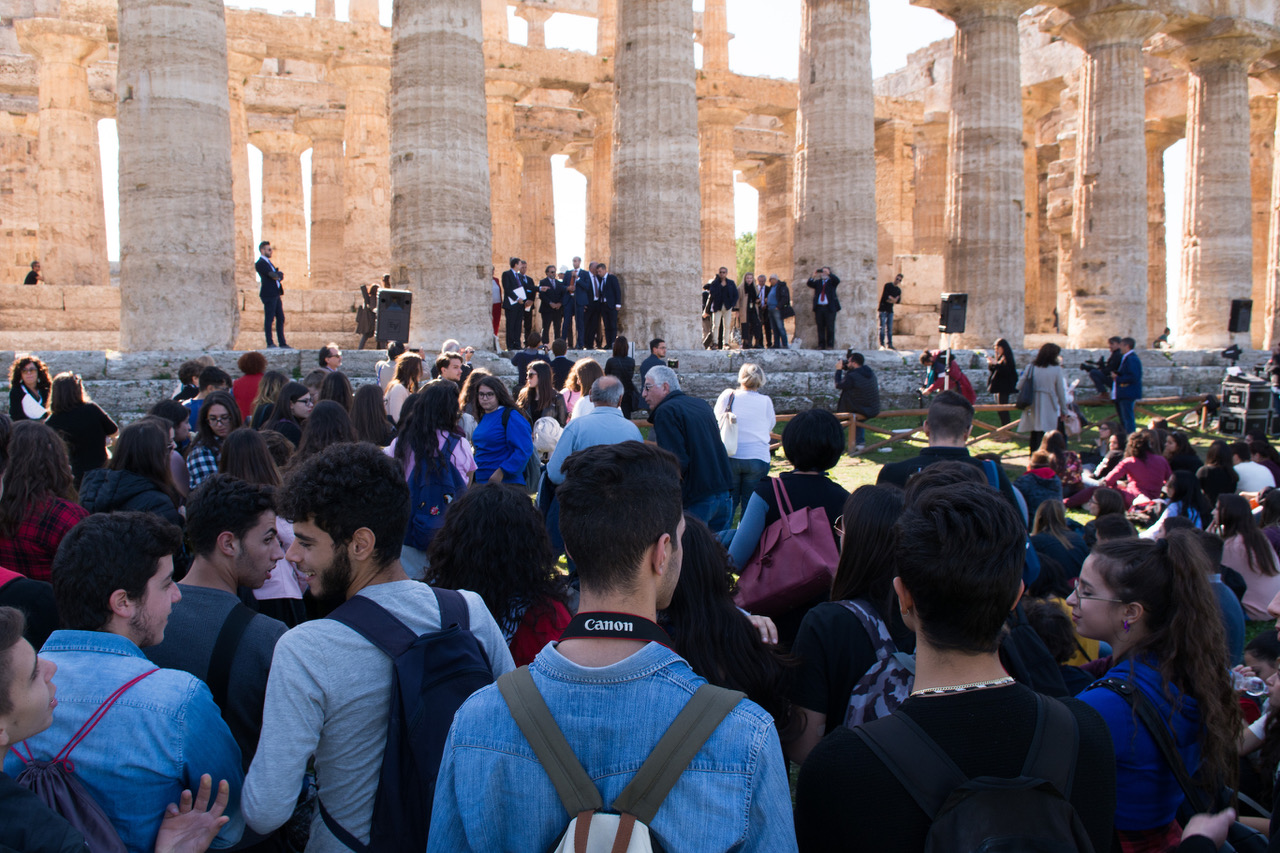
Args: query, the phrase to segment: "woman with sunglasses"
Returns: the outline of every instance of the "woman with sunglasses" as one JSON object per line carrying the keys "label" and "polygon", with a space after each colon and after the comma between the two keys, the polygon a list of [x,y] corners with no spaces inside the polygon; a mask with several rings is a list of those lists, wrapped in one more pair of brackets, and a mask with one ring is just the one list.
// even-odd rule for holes
{"label": "woman with sunglasses", "polygon": [[543,417],[552,417],[562,428],[566,425],[568,418],[568,409],[563,396],[554,389],[552,378],[552,372],[549,364],[542,361],[534,361],[527,366],[525,375],[526,381],[517,398],[517,406],[531,424]]}

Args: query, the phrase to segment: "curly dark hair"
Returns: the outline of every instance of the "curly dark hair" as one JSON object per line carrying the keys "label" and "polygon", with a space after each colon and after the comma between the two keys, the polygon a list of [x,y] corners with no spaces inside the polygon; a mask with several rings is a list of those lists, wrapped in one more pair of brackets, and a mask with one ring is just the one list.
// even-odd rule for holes
{"label": "curly dark hair", "polygon": [[252,351],[242,354],[237,361],[237,368],[245,375],[256,375],[264,373],[268,365],[267,360],[263,354],[257,351]]}
{"label": "curly dark hair", "polygon": [[792,705],[787,695],[796,661],[763,644],[758,631],[735,605],[730,563],[725,548],[704,522],[691,514],[685,513],[685,530],[681,538],[682,556],[680,576],[669,605],[659,617],[666,625],[673,640],[673,650],[687,661],[694,672],[718,686],[741,691],[771,714],[778,729],[785,728],[791,716]]}
{"label": "curly dark hair", "polygon": [[292,469],[277,496],[277,512],[291,522],[310,521],[332,538],[335,547],[346,547],[357,529],[368,528],[375,536],[374,560],[383,568],[398,560],[410,512],[410,492],[401,467],[370,443],[344,443],[333,444]]}
{"label": "curly dark hair", "polygon": [[395,457],[402,467],[407,466],[411,453],[415,462],[434,459],[439,453],[439,432],[463,435],[459,423],[460,415],[455,384],[447,380],[433,380],[409,398],[396,442]]}
{"label": "curly dark hair", "polygon": [[109,622],[112,613],[108,599],[117,590],[124,590],[129,599],[136,602],[145,600],[148,582],[156,573],[161,559],[179,552],[182,546],[182,532],[178,527],[149,512],[115,512],[92,514],[75,525],[62,540],[52,564],[52,586],[63,629],[99,631]]}
{"label": "curly dark hair", "polygon": [[12,363],[10,374],[10,387],[15,387],[22,383],[21,374],[23,368],[30,363],[36,365],[38,373],[37,380],[37,389],[46,400],[53,384],[47,367],[41,359],[29,353],[18,353]]}
{"label": "curly dark hair", "polygon": [[359,441],[347,411],[338,403],[332,400],[322,400],[314,408],[305,423],[299,445],[290,462],[294,468],[325,448],[337,443]]}
{"label": "curly dark hair", "polygon": [[1140,428],[1128,436],[1124,451],[1124,456],[1144,460],[1152,452],[1151,435],[1149,430]]}
{"label": "curly dark hair", "polygon": [[565,601],[563,581],[557,570],[545,522],[526,494],[520,488],[496,483],[486,483],[467,490],[449,506],[442,525],[429,546],[428,583],[450,589],[466,589],[478,593],[484,600],[495,620],[505,628],[514,628],[519,622],[524,608]]}
{"label": "curly dark hair", "polygon": [[8,451],[10,457],[0,480],[0,535],[13,538],[19,525],[28,512],[48,498],[59,498],[75,502],[77,497],[66,446],[56,432],[41,421],[24,420],[13,425]]}
{"label": "curly dark hair", "polygon": [[207,477],[188,497],[186,531],[194,552],[197,556],[206,556],[215,549],[219,534],[230,531],[239,541],[256,525],[263,513],[274,508],[274,490],[271,486],[254,484],[220,472]]}

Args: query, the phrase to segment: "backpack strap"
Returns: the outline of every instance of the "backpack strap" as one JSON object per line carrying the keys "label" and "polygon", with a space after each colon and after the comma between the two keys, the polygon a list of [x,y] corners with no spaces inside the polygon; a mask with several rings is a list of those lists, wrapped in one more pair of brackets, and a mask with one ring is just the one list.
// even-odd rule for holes
{"label": "backpack strap", "polygon": [[215,641],[207,669],[207,682],[216,703],[225,718],[227,711],[227,696],[233,660],[247,628],[255,615],[253,610],[238,600],[225,620]]}
{"label": "backpack strap", "polygon": [[932,821],[939,812],[952,792],[969,780],[945,751],[908,716],[897,710],[865,725],[852,729],[853,733],[863,740],[875,755],[893,774]]}
{"label": "backpack strap", "polygon": [[1022,772],[1022,776],[1042,779],[1052,784],[1065,799],[1069,799],[1073,784],[1079,738],[1078,724],[1070,709],[1055,699],[1035,693],[1037,704],[1037,722],[1033,737]]}
{"label": "backpack strap", "polygon": [[464,597],[457,591],[443,588],[431,587],[440,610],[440,629],[443,630],[453,625],[457,625],[464,630],[470,630],[470,618],[468,605]]}
{"label": "backpack strap", "polygon": [[[94,712],[71,739],[52,760],[50,764],[62,764],[69,771],[73,771],[73,766],[69,760],[71,753],[92,731],[118,699],[134,686],[152,674],[159,670],[154,668],[135,677],[114,691]],[[25,763],[29,763],[15,748],[14,751]],[[28,758],[32,754],[28,748]]]}
{"label": "backpack strap", "polygon": [[[531,675],[527,665],[498,677],[497,685],[513,718],[529,743],[556,790],[566,811],[573,816],[582,817],[584,812],[588,815],[603,808],[603,801],[596,786],[578,760],[550,712]],[[579,829],[590,822],[579,819]]]}
{"label": "backpack strap", "polygon": [[613,802],[612,808],[645,824],[651,824],[663,801],[695,756],[729,713],[746,697],[744,693],[703,683],[684,707],[630,782]]}
{"label": "backpack strap", "polygon": [[326,616],[352,629],[394,660],[403,653],[417,640],[417,635],[387,610],[369,598],[361,595],[354,595]]}

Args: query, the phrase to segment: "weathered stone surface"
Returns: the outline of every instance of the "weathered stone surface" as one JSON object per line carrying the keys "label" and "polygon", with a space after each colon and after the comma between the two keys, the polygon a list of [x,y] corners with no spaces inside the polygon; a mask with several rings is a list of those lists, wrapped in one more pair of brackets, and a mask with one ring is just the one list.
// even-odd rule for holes
{"label": "weathered stone surface", "polygon": [[290,121],[253,124],[248,140],[262,153],[262,194],[261,227],[262,239],[271,243],[273,251],[272,262],[285,276],[282,283],[289,297],[310,286],[307,245],[305,209],[302,181],[301,154],[312,146],[309,138],[292,130]]}
{"label": "weathered stone surface", "polygon": [[384,56],[357,55],[336,59],[329,72],[330,79],[345,89],[345,169],[343,183],[346,217],[344,232],[345,282],[349,285],[380,283],[390,266],[390,227],[391,189],[390,185],[388,93],[390,88],[389,61]]}
{"label": "weathered stone surface", "polygon": [[249,79],[262,69],[266,48],[262,42],[236,39],[228,43],[229,95],[232,180],[235,232],[235,275],[237,288],[252,288],[256,280],[254,265],[256,258],[256,248],[253,243],[251,189],[249,179],[248,142],[248,120],[245,102],[245,86]]}
{"label": "weathered stone surface", "polygon": [[345,230],[344,191],[344,113],[340,109],[301,109],[295,122],[296,129],[312,139],[311,189],[310,286],[314,289],[335,289],[345,285],[343,267]]}

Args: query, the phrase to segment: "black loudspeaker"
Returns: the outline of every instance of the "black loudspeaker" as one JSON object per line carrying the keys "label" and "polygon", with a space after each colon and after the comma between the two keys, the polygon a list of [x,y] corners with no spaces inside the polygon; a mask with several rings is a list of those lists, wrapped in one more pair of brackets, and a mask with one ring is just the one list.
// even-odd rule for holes
{"label": "black loudspeaker", "polygon": [[1229,333],[1249,333],[1251,324],[1252,299],[1234,299],[1231,303],[1229,326]]}
{"label": "black loudspeaker", "polygon": [[376,321],[376,338],[381,341],[407,343],[409,338],[412,295],[411,291],[380,289],[378,293],[378,307]]}
{"label": "black loudspeaker", "polygon": [[942,293],[941,310],[939,325],[939,331],[948,334],[963,333],[966,327],[967,293]]}

